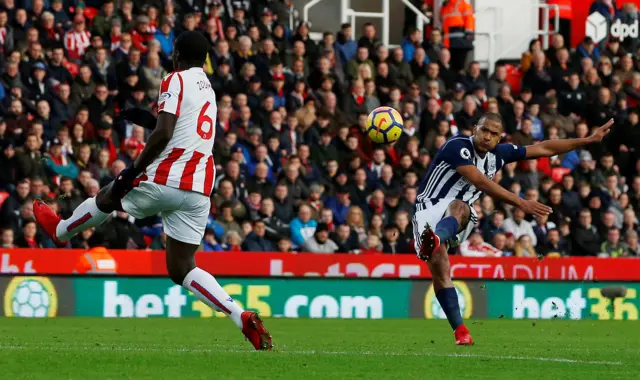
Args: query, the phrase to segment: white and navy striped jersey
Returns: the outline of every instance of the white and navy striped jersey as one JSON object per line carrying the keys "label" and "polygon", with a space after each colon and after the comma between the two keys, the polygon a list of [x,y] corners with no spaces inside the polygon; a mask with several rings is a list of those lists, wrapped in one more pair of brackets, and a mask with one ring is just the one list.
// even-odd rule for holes
{"label": "white and navy striped jersey", "polygon": [[464,177],[456,171],[457,167],[465,165],[473,165],[490,180],[494,178],[497,172],[504,165],[511,162],[522,160],[526,157],[526,147],[509,144],[498,144],[496,148],[486,153],[483,157],[476,153],[471,136],[454,136],[443,145],[435,156],[425,177],[419,185],[416,203],[416,211],[423,209],[425,204],[434,205],[444,199],[451,201],[456,199],[461,200],[470,205],[480,197],[481,191],[477,189]]}

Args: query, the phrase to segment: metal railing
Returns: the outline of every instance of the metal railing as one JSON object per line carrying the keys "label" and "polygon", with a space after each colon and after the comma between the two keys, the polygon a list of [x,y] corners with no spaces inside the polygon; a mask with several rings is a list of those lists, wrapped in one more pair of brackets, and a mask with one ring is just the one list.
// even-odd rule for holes
{"label": "metal railing", "polygon": [[[340,0],[340,18],[342,23],[350,23],[355,30],[356,21],[358,17],[382,19],[382,43],[386,46],[392,46],[389,39],[390,25],[390,5],[389,0],[381,0],[382,4],[381,12],[362,12],[351,9],[351,0]],[[408,0],[401,0],[403,4],[416,14],[416,24],[418,29],[423,32],[425,24],[429,24],[430,20],[416,7]],[[324,0],[310,0],[303,8],[303,21],[309,22],[309,10]]]}

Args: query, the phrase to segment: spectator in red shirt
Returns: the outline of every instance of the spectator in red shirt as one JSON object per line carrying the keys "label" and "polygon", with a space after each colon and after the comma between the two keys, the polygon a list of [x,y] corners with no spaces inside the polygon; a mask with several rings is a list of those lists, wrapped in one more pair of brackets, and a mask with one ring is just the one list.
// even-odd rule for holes
{"label": "spectator in red shirt", "polygon": [[69,59],[75,61],[80,62],[86,50],[90,45],[91,33],[86,30],[86,25],[84,16],[80,15],[75,15],[73,28],[66,33],[64,39],[64,45]]}
{"label": "spectator in red shirt", "polygon": [[136,24],[135,28],[131,33],[132,42],[133,46],[139,49],[141,53],[145,54],[148,50],[148,42],[153,39],[153,34],[149,33],[149,18],[143,15],[136,18]]}

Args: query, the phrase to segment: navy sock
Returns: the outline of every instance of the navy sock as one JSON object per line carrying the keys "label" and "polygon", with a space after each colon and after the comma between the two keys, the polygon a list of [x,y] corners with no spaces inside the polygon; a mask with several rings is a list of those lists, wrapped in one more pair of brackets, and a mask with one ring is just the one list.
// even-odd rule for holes
{"label": "navy sock", "polygon": [[458,302],[457,294],[455,288],[451,287],[452,288],[443,288],[436,292],[436,296],[443,310],[444,311],[451,326],[454,331],[461,325],[463,324],[462,318]]}
{"label": "navy sock", "polygon": [[436,226],[435,230],[435,234],[440,238],[440,242],[443,243],[447,242],[450,239],[456,236],[458,232],[459,224],[458,220],[452,216],[448,216],[439,221]]}

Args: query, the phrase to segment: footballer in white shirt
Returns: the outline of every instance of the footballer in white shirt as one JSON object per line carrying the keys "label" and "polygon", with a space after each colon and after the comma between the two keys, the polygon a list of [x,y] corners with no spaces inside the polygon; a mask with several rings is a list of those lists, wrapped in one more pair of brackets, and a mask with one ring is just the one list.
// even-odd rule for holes
{"label": "footballer in white shirt", "polygon": [[125,212],[137,219],[160,214],[162,218],[164,231],[167,237],[166,249],[168,274],[173,281],[194,293],[196,297],[213,309],[228,314],[257,350],[269,350],[273,347],[271,337],[256,313],[243,310],[226,292],[212,275],[196,266],[194,256],[201,243],[210,209],[210,197],[215,177],[215,167],[212,154],[214,143],[217,108],[216,97],[209,80],[203,69],[209,47],[208,41],[201,33],[187,31],[175,39],[173,61],[175,71],[163,79],[158,100],[158,115],[157,122],[144,148],[132,166],[122,171],[114,181],[100,191],[96,197],[85,200],[73,213],[69,219],[63,220],[57,215],[41,200],[34,201],[34,214],[39,224],[59,247],[65,247],[71,238],[82,231],[100,225],[115,211]]}

